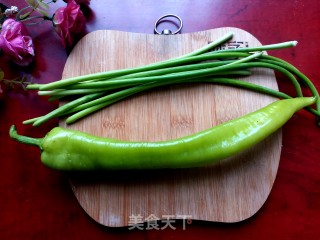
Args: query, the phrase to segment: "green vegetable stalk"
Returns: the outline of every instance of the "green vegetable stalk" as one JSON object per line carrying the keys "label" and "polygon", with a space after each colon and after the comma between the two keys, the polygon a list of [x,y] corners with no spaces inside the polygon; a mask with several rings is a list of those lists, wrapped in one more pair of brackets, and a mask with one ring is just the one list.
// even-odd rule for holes
{"label": "green vegetable stalk", "polygon": [[290,99],[279,100],[265,107],[241,117],[192,135],[176,139],[159,142],[130,142],[113,139],[97,137],[78,131],[64,129],[59,127],[54,128],[43,138],[37,139],[19,135],[16,130],[15,126],[10,127],[10,134],[11,138],[23,143],[38,146],[41,150],[41,161],[48,167],[59,170],[74,171],[107,170],[138,169],[154,169],[199,167],[213,164],[221,160],[235,155],[251,147],[264,139],[276,131],[286,123],[296,111],[315,103],[317,99],[313,97],[302,97]]}
{"label": "green vegetable stalk", "polygon": [[[92,113],[131,96],[138,93],[146,91],[153,88],[174,84],[181,84],[189,82],[221,84],[238,87],[281,98],[290,98],[307,96],[311,95],[317,98],[315,108],[308,107],[307,110],[319,118],[320,116],[320,102],[319,93],[311,81],[302,73],[292,65],[281,59],[266,55],[264,51],[291,47],[296,46],[297,42],[293,41],[262,46],[214,51],[215,47],[232,38],[233,33],[229,33],[224,36],[205,46],[192,52],[182,56],[146,65],[133,68],[122,69],[97,73],[69,78],[46,84],[31,84],[26,87],[31,90],[38,90],[39,95],[49,96],[49,100],[54,100],[61,99],[72,96],[73,100],[62,106],[42,116],[26,120],[22,123],[38,126],[53,118],[60,117],[66,117],[66,123],[70,124]],[[252,68],[262,68],[271,69],[284,75],[292,85],[295,91],[295,95],[291,96],[284,93],[245,81],[246,76],[251,75]],[[305,85],[310,92],[306,94],[301,86]]]}

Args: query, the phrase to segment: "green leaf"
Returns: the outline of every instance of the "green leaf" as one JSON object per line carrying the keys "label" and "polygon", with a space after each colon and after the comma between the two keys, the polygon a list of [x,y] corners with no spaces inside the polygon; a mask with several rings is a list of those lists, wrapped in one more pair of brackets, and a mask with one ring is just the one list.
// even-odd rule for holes
{"label": "green leaf", "polygon": [[49,9],[49,5],[41,0],[38,0],[38,5],[43,9],[48,10]]}
{"label": "green leaf", "polygon": [[28,5],[35,9],[38,8],[39,5],[37,0],[25,0]]}
{"label": "green leaf", "polygon": [[43,10],[38,8],[39,9],[35,9],[37,12],[47,17],[48,17],[48,13],[47,12]]}
{"label": "green leaf", "polygon": [[26,18],[34,11],[32,10],[30,11],[28,11],[28,12],[24,14],[19,16],[19,17],[21,20]]}

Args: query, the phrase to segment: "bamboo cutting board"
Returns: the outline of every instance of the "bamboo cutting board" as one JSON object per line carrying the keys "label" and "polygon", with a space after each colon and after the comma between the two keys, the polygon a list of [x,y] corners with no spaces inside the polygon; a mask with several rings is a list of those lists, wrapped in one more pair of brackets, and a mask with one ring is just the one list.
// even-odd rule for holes
{"label": "bamboo cutting board", "polygon": [[[257,212],[267,199],[276,176],[281,152],[281,130],[261,143],[236,157],[222,161],[214,166],[202,168],[177,170],[125,171],[71,175],[70,182],[74,194],[85,211],[96,221],[104,225],[114,227],[131,225],[139,221],[143,222],[156,219],[190,219],[223,222],[236,222],[249,218]],[[68,127],[62,121],[61,126],[86,132],[94,135],[133,141],[159,141],[180,137],[200,131],[234,118],[238,117],[262,107],[275,100],[271,97],[241,89],[210,84],[186,84],[163,88],[136,95],[96,113]],[[137,66],[182,55],[201,47],[229,32],[234,32],[234,37],[228,44],[221,46],[226,48],[261,45],[257,39],[243,30],[234,28],[220,28],[207,31],[169,36],[132,33],[102,30],[90,33],[79,42],[68,58],[63,74],[63,78],[102,71]],[[253,76],[247,77],[245,80],[276,89],[277,85],[273,71],[264,69],[256,69]]]}

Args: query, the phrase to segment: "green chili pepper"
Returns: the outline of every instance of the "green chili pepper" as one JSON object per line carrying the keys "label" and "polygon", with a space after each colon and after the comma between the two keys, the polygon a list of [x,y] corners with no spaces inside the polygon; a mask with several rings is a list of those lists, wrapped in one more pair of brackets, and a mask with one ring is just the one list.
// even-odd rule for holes
{"label": "green chili pepper", "polygon": [[315,103],[316,98],[312,97],[302,97],[290,99],[280,100],[249,114],[198,133],[177,139],[159,142],[129,142],[106,138],[96,137],[79,131],[69,130],[58,127],[54,128],[43,138],[39,139],[18,135],[15,126],[10,127],[10,137],[20,142],[40,147],[41,151],[41,161],[48,167],[59,170],[93,170],[138,169],[179,168],[199,167],[212,164],[220,160],[227,158],[243,151],[258,143],[277,130],[290,119],[295,112],[305,107]]}

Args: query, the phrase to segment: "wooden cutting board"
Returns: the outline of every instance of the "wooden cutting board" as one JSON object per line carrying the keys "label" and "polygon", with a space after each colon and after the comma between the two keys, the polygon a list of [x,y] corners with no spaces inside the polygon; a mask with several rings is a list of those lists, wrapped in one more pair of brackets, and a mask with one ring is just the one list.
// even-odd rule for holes
{"label": "wooden cutting board", "polygon": [[[223,222],[237,222],[249,218],[259,210],[266,200],[270,192],[276,176],[281,152],[281,130],[251,149],[233,158],[227,159],[212,167],[178,170],[122,171],[88,174],[70,175],[70,183],[74,194],[85,211],[96,221],[104,225],[114,227],[131,225],[137,220],[142,222],[154,219],[190,219]],[[210,84],[186,84],[163,88],[136,95],[96,113],[70,126],[61,121],[61,126],[86,132],[94,135],[133,141],[159,141],[180,137],[200,131],[234,118],[238,117],[262,107],[275,100],[271,97],[241,89]],[[234,38],[227,44],[223,46],[228,48],[261,45],[257,39],[246,31],[234,28],[221,28],[200,32],[176,35],[155,35],[103,30],[93,32],[84,37],[76,46],[70,55],[64,69],[63,78],[115,69],[138,66],[182,55],[201,47],[229,32],[234,32]],[[247,77],[246,81],[277,89],[274,72],[270,70],[255,69],[253,76]]]}

